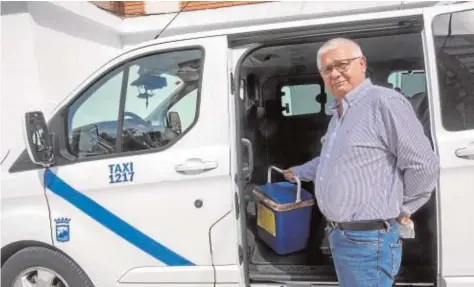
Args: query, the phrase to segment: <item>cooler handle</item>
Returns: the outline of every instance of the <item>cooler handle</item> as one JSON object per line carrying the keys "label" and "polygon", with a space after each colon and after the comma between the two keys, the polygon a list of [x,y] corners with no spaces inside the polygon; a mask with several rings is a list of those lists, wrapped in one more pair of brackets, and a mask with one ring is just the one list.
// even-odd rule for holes
{"label": "cooler handle", "polygon": [[[301,200],[301,181],[298,176],[294,176],[295,181],[296,179],[297,185],[297,190],[296,203],[300,202]],[[278,168],[274,166],[270,166],[268,169],[267,179],[267,183],[270,184],[271,182],[271,176],[272,170],[274,170],[281,174],[283,174],[283,170]]]}

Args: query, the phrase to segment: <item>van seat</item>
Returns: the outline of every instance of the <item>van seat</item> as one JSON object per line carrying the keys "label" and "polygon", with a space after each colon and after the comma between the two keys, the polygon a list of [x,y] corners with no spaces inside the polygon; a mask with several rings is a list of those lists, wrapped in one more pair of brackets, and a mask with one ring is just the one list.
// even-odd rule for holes
{"label": "van seat", "polygon": [[409,98],[409,102],[411,103],[414,110],[423,127],[426,137],[427,135],[430,139],[430,121],[428,99],[427,95],[425,92],[416,93],[413,97]]}

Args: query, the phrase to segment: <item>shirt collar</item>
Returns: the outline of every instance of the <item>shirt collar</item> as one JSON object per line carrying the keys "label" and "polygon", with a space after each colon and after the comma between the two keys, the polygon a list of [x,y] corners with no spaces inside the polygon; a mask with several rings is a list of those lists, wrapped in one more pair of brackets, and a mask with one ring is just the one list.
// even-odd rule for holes
{"label": "shirt collar", "polygon": [[[370,78],[366,78],[365,80],[354,89],[352,90],[344,96],[343,101],[347,103],[350,106],[357,102],[361,97],[364,93],[363,92],[366,88],[372,85],[371,79]],[[338,106],[339,106],[339,102],[335,99],[330,103],[330,108],[335,112]]]}

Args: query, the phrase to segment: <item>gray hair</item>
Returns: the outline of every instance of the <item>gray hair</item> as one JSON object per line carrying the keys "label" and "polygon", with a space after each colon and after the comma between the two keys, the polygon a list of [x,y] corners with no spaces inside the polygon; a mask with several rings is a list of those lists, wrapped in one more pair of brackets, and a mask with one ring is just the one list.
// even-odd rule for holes
{"label": "gray hair", "polygon": [[362,57],[363,55],[362,51],[360,47],[355,41],[345,38],[334,38],[324,43],[320,48],[317,53],[317,66],[319,71],[321,68],[321,56],[328,52],[328,51],[336,49],[339,45],[343,44],[347,44],[352,47],[353,51],[353,56],[356,57]]}

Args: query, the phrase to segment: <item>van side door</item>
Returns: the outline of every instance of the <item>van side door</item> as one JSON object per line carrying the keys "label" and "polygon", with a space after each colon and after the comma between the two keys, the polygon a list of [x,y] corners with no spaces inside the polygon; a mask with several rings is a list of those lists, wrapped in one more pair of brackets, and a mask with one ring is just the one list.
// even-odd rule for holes
{"label": "van side door", "polygon": [[59,134],[60,155],[55,166],[47,171],[45,181],[51,212],[54,244],[83,267],[96,286],[110,286],[117,283],[179,283],[197,286],[213,286],[216,281],[238,282],[238,276],[235,220],[231,214],[233,199],[230,171],[230,155],[228,101],[227,42],[226,35],[149,45],[126,53],[105,66],[97,76],[93,76],[59,112],[60,118],[51,126],[56,126],[55,134]]}
{"label": "van side door", "polygon": [[424,10],[424,31],[425,57],[427,65],[428,92],[431,96],[430,110],[432,132],[434,136],[436,149],[440,158],[441,170],[437,196],[439,217],[439,240],[439,263],[441,279],[440,286],[474,286],[474,265],[471,261],[474,257],[474,225],[472,219],[474,215],[474,3],[429,7]]}

